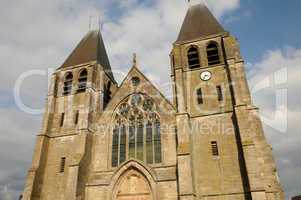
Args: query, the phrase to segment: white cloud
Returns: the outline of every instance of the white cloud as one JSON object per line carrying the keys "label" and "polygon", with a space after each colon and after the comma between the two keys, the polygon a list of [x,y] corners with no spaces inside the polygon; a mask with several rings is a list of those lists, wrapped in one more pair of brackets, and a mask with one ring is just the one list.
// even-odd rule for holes
{"label": "white cloud", "polygon": [[5,200],[13,200],[13,195],[11,191],[9,191],[8,186],[4,186],[2,191],[0,191],[0,197],[3,197],[0,199]]}
{"label": "white cloud", "polygon": [[[147,0],[145,4],[137,0],[118,0],[95,2],[97,1],[65,0],[42,1],[36,0],[16,1],[0,0],[2,7],[0,14],[1,31],[0,36],[0,58],[2,62],[1,69],[0,92],[2,100],[4,92],[12,94],[12,90],[15,80],[22,72],[33,69],[57,68],[64,60],[79,41],[88,30],[89,22],[89,13],[93,14],[94,18],[100,14],[103,22],[103,33],[113,68],[126,72],[130,68],[133,52],[138,53],[138,61],[141,68],[156,85],[163,86],[166,95],[169,91],[169,76],[170,72],[169,55],[173,43],[176,39],[178,33],[188,5],[184,0]],[[289,128],[287,134],[280,134],[269,126],[265,127],[269,141],[273,144],[283,183],[290,194],[297,193],[301,178],[299,174],[301,165],[298,155],[301,142],[298,131],[298,120],[300,116],[300,97],[299,92],[301,88],[298,80],[301,74],[301,49],[288,48],[284,50],[275,50],[268,52],[260,62],[254,65],[249,73],[252,78],[251,85],[257,81],[283,67],[288,67],[289,81],[284,87],[289,88],[288,95],[288,116]],[[0,155],[2,160],[0,168],[0,188],[7,184],[11,184],[10,188],[6,189],[5,196],[14,193],[14,197],[20,192],[25,173],[30,163],[34,139],[41,125],[40,120],[35,117],[23,113],[12,107],[6,108],[0,107],[1,117],[0,136]],[[46,77],[34,77],[33,79],[27,80],[23,87],[23,97],[29,105],[36,107],[44,105],[46,94]],[[240,6],[240,0],[207,0],[205,2],[219,19],[226,13],[236,9]],[[254,102],[263,108],[263,115],[268,116],[273,115],[274,108],[270,102],[274,102],[274,97],[271,93],[278,87],[274,86],[270,89],[254,95]],[[191,0],[194,5],[198,0]],[[109,13],[112,9],[117,13]],[[12,101],[11,97],[4,97]],[[120,81],[124,77],[118,77]],[[4,198],[2,193],[0,199]]]}
{"label": "white cloud", "polygon": [[[250,84],[252,89],[265,78],[269,81],[270,86],[265,88],[260,91],[253,93],[254,103],[260,107],[262,116],[270,118],[277,125],[288,122],[288,129],[284,132],[279,132],[277,128],[268,124],[264,124],[265,132],[268,139],[274,148],[274,154],[277,161],[281,179],[285,189],[288,198],[294,195],[298,194],[301,183],[301,175],[300,177],[301,166],[300,155],[301,149],[300,145],[301,141],[300,132],[300,122],[301,112],[300,105],[301,97],[300,93],[301,89],[300,81],[301,73],[301,49],[297,49],[290,47],[285,47],[287,48],[268,51],[264,56],[261,62],[248,66],[249,70]],[[287,104],[277,104],[277,98],[282,98],[275,94],[287,89]],[[275,111],[284,109],[288,112],[286,118],[284,114],[278,118],[275,118]]]}
{"label": "white cloud", "polygon": [[[2,61],[0,87],[1,103],[12,101],[12,90],[15,80],[22,72],[33,69],[45,69],[49,67],[58,68],[84,34],[88,31],[89,21],[89,13],[93,13],[94,17],[101,13],[104,24],[103,33],[113,68],[126,72],[131,67],[131,57],[133,52],[137,53],[140,67],[157,85],[164,86],[164,91],[169,91],[169,86],[165,87],[169,81],[169,53],[178,33],[188,5],[185,1],[165,0],[154,0],[149,3],[140,3],[136,0],[118,0],[97,2],[93,1],[67,0],[41,1],[37,0],[17,1],[0,0],[2,7],[0,14],[1,31],[0,36],[0,60]],[[299,81],[301,74],[301,49],[287,48],[283,50],[274,50],[267,53],[259,63],[252,65],[249,74],[252,86],[258,81],[283,67],[288,67],[288,83],[279,87],[288,89],[288,116],[289,128],[286,134],[280,134],[271,127],[265,126],[267,137],[274,147],[276,156],[280,171],[281,178],[289,195],[297,193],[301,178],[299,174],[301,165],[299,157],[301,139],[298,132],[300,115],[300,85]],[[1,125],[0,146],[1,158],[4,164],[0,165],[0,188],[12,182],[12,189],[7,191],[17,194],[22,190],[22,183],[27,169],[30,162],[34,139],[41,125],[37,118],[21,112],[11,107],[5,108],[1,107]],[[43,106],[46,95],[46,77],[35,77],[24,84],[23,93],[27,103],[33,106]],[[277,86],[270,88],[254,94],[254,102],[262,108],[262,114],[268,117],[273,115],[275,108],[271,103],[275,99],[273,93]],[[205,2],[219,19],[224,14],[239,7],[240,0],[209,0]],[[109,13],[116,5],[123,11],[119,13]],[[0,195],[0,199],[4,198],[3,191]],[[114,20],[110,21],[113,15]]]}
{"label": "white cloud", "polygon": [[[160,85],[169,83],[170,67],[169,54],[176,39],[186,12],[186,9],[189,5],[184,1],[165,0],[161,1],[157,0],[154,5],[150,6],[138,4],[134,4],[118,21],[105,24],[104,27],[103,33],[108,45],[109,56],[111,55],[113,67],[129,68],[131,60],[130,58],[133,52],[137,52],[141,68],[151,79],[156,85]],[[208,5],[213,11],[219,17],[226,12],[234,9],[239,6],[239,0],[219,0],[217,1],[208,1]],[[192,1],[192,5],[201,1]],[[166,89],[165,93],[170,93],[170,91]]]}
{"label": "white cloud", "polygon": [[214,12],[216,16],[221,17],[224,13],[238,8],[240,4],[240,0],[226,0],[228,1],[222,0],[213,0],[215,1],[209,0],[191,0],[191,4],[196,4],[200,2],[204,3],[205,4],[209,7],[210,7],[213,12]]}

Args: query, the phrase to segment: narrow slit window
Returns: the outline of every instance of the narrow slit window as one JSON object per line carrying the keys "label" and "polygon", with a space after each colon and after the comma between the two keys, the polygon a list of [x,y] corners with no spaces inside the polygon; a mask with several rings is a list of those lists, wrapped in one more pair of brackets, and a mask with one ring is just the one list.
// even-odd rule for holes
{"label": "narrow slit window", "polygon": [[60,173],[64,173],[65,169],[66,162],[66,158],[64,157],[62,157],[60,163],[60,170],[59,168],[60,172]]}
{"label": "narrow slit window", "polygon": [[191,47],[188,51],[188,60],[189,68],[191,69],[195,69],[200,67],[200,61],[198,49],[197,47]]}
{"label": "narrow slit window", "polygon": [[207,47],[207,54],[208,64],[209,66],[212,65],[220,64],[220,61],[218,48],[217,44],[214,43],[210,43]]}
{"label": "narrow slit window", "polygon": [[204,102],[203,101],[203,97],[202,90],[200,87],[197,91],[197,100],[198,104],[203,104]]}
{"label": "narrow slit window", "polygon": [[65,113],[61,113],[60,123],[60,127],[63,127],[65,119]]}
{"label": "narrow slit window", "polygon": [[218,101],[223,101],[223,96],[222,87],[221,86],[217,86],[216,89],[217,89]]}
{"label": "narrow slit window", "polygon": [[77,111],[75,115],[74,123],[77,124],[78,124],[79,116],[79,111]]}
{"label": "narrow slit window", "polygon": [[215,141],[211,142],[212,155],[215,156],[219,156],[219,154],[218,145],[216,141]]}

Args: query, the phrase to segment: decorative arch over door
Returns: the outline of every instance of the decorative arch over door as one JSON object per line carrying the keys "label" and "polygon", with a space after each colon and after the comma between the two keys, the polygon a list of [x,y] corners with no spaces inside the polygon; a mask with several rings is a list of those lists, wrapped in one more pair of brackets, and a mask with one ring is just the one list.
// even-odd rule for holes
{"label": "decorative arch over door", "polygon": [[118,168],[115,172],[111,180],[111,183],[108,191],[112,191],[112,193],[110,192],[110,200],[157,200],[156,184],[155,181],[156,180],[154,172],[146,166],[141,162],[137,160],[129,160]]}
{"label": "decorative arch over door", "polygon": [[114,200],[153,200],[153,194],[152,194],[150,186],[146,178],[139,172],[137,170],[131,169],[121,177],[119,182],[115,189]]}

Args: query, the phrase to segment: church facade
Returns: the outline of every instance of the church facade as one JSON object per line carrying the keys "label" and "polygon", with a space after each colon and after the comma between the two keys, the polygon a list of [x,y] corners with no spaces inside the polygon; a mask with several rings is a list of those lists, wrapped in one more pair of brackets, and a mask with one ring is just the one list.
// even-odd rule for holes
{"label": "church facade", "polygon": [[284,195],[279,181],[271,147],[266,141],[257,109],[252,103],[238,42],[230,33],[225,31],[205,5],[197,5],[189,8],[178,37],[172,47],[170,56],[173,97],[172,101],[168,100],[147,78],[139,69],[134,58],[133,66],[119,86],[115,80],[100,31],[91,31],[85,36],[61,67],[53,73],[48,94],[42,129],[37,138],[32,164],[28,174],[23,195],[23,200],[240,200],[284,200]]}

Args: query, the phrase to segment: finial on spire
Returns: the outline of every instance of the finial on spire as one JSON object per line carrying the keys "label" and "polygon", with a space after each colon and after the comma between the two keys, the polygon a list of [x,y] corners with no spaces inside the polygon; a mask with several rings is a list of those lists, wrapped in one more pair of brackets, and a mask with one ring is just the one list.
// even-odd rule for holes
{"label": "finial on spire", "polygon": [[101,13],[92,13],[89,9],[89,31],[95,30],[99,29],[97,30],[101,31],[103,24],[101,20]]}
{"label": "finial on spire", "polygon": [[194,5],[200,4],[201,5],[206,5],[206,1],[204,0],[188,0],[188,4],[190,7]]}
{"label": "finial on spire", "polygon": [[133,66],[136,67],[137,67],[137,57],[136,53],[133,53]]}

